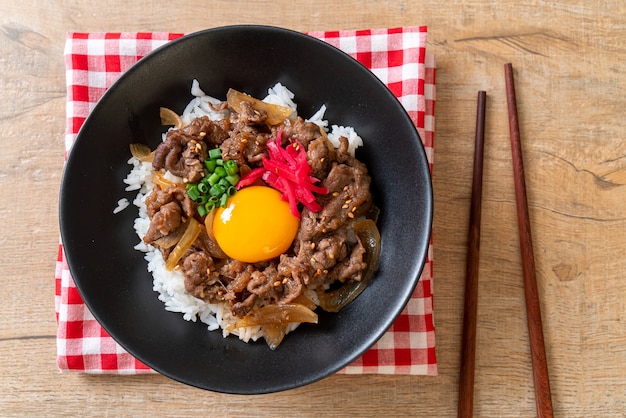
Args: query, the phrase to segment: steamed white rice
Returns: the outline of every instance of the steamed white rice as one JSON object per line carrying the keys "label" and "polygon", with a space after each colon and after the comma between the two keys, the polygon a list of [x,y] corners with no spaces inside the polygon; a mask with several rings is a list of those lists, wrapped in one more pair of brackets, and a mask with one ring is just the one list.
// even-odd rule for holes
{"label": "steamed white rice", "polygon": [[[133,157],[127,161],[133,166],[124,182],[127,186],[125,191],[138,191],[133,203],[138,209],[138,216],[134,222],[134,228],[140,240],[135,249],[144,252],[148,270],[153,275],[153,290],[158,293],[158,297],[164,304],[167,311],[181,313],[184,320],[204,323],[210,331],[221,329],[224,337],[230,334],[236,335],[243,341],[255,341],[262,336],[260,326],[244,328],[231,329],[238,320],[231,312],[226,303],[210,304],[187,293],[184,286],[184,274],[179,270],[167,270],[161,253],[151,245],[147,245],[142,241],[150,225],[145,203],[146,197],[151,193],[153,186],[152,178],[153,170],[150,162],[142,162]],[[207,95],[202,91],[197,80],[193,80],[191,90],[192,99],[184,110],[181,116],[186,125],[196,118],[206,116],[213,120],[218,120],[229,117],[228,110],[216,111],[211,105],[218,105],[223,101]],[[352,127],[333,125],[329,130],[328,123],[323,117],[327,107],[323,104],[317,113],[307,120],[320,126],[328,133],[328,137],[335,146],[339,146],[339,137],[343,136],[349,139],[349,151],[353,156],[357,147],[364,143]],[[294,94],[278,82],[276,85],[268,89],[268,95],[263,101],[292,108],[295,116],[297,112],[297,106],[294,100]],[[118,200],[114,213],[124,210],[129,204],[126,198]],[[299,323],[292,323],[286,332],[293,331]],[[172,181],[180,180],[168,173]]]}

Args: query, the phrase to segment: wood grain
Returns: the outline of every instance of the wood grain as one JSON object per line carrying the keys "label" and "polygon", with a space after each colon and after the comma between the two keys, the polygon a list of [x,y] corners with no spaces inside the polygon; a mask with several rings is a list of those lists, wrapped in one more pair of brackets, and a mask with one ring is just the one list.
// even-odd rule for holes
{"label": "wood grain", "polygon": [[[625,177],[626,167],[626,78],[623,64],[626,60],[626,5],[620,0],[593,2],[582,0],[508,2],[480,0],[419,1],[250,1],[100,1],[0,0],[0,127],[5,148],[0,154],[0,182],[4,198],[0,200],[0,237],[3,287],[0,293],[0,416],[187,416],[200,413],[216,416],[395,416],[454,416],[457,410],[465,268],[472,170],[473,137],[476,91],[485,90],[489,96],[485,134],[479,297],[477,318],[474,414],[481,417],[531,417],[536,416],[512,173],[503,64],[511,61],[517,72],[519,123],[524,136],[523,152],[545,342],[555,417],[621,417],[626,403],[626,242]],[[438,59],[434,173],[434,286],[439,376],[334,376],[307,387],[279,394],[248,397],[221,395],[195,390],[158,376],[91,376],[59,373],[55,365],[54,271],[58,239],[58,197],[63,165],[65,110],[64,40],[66,31],[160,30],[186,32],[233,23],[273,24],[299,30],[351,29],[420,24],[429,25],[428,48]]]}

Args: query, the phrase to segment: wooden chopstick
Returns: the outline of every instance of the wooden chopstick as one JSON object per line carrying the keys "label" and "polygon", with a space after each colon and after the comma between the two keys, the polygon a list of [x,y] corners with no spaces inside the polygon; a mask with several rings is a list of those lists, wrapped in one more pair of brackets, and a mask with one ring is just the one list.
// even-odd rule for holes
{"label": "wooden chopstick", "polygon": [[513,71],[512,64],[508,63],[505,67],[505,76],[509,121],[516,199],[520,245],[522,259],[523,275],[532,364],[537,414],[540,418],[553,416],[551,395],[543,332],[539,298],[537,286],[535,266],[527,199],[519,127]]}
{"label": "wooden chopstick", "polygon": [[478,91],[477,108],[472,188],[466,267],[466,273],[461,364],[459,388],[458,418],[472,418],[473,408],[474,375],[475,367],[476,333],[479,257],[483,167],[485,114],[486,100],[486,91]]}

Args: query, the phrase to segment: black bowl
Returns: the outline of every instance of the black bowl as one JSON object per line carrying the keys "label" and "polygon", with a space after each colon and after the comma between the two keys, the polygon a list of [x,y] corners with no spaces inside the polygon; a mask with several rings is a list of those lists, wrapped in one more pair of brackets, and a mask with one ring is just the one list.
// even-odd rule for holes
{"label": "black bowl", "polygon": [[[218,392],[248,394],[276,392],[315,382],[349,365],[374,344],[392,324],[409,299],[420,277],[428,248],[433,210],[431,180],[427,161],[420,137],[403,107],[383,83],[362,65],[336,48],[304,34],[279,28],[248,25],[216,28],[191,34],[169,43],[140,60],[105,93],[84,124],[70,154],[63,176],[60,199],[60,228],[71,274],[85,303],[106,331],[126,350],[157,372],[186,384]],[[133,205],[117,215],[111,211],[121,197],[133,198],[133,192],[125,192],[123,180],[128,173],[129,143],[143,143],[155,148],[164,129],[160,124],[159,107],[164,106],[180,112],[191,98],[189,91],[194,77],[206,93],[224,99],[229,87],[261,97],[278,81],[294,92],[300,116],[309,117],[323,104],[327,105],[326,119],[333,123],[355,127],[365,143],[356,153],[370,171],[375,201],[382,211],[378,222],[382,237],[382,251],[378,273],[365,292],[338,314],[319,313],[319,325],[303,325],[287,336],[278,349],[272,352],[263,341],[244,343],[236,337],[222,338],[221,332],[209,332],[203,323],[186,322],[179,313],[166,312],[154,291],[143,254],[132,247],[139,241],[132,227],[137,212]]]}

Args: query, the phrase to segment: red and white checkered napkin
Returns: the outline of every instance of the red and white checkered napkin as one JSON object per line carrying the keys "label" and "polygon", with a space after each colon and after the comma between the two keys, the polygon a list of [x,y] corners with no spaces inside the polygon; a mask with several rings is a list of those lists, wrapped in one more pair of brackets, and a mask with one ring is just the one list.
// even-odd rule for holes
{"label": "red and white checkered napkin", "polygon": [[[402,28],[308,33],[347,52],[369,68],[391,89],[405,107],[416,125],[423,141],[432,172],[433,154],[435,88],[435,71],[434,58],[426,53],[427,28],[414,26]],[[181,36],[173,33],[68,33],[65,49],[67,84],[67,125],[65,142],[66,156],[83,122],[106,89],[129,67],[153,49]],[[74,284],[60,242],[55,275],[56,284],[55,307],[58,324],[57,341],[57,365],[61,371],[67,370],[94,373],[136,374],[153,371],[124,351],[100,326],[85,306]],[[364,355],[341,371],[341,373],[419,374],[436,375],[435,332],[433,317],[432,242],[425,267],[415,291],[403,312],[386,334]]]}

